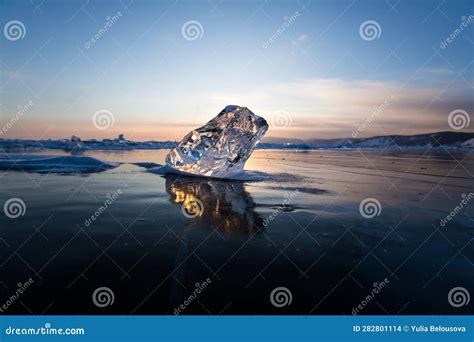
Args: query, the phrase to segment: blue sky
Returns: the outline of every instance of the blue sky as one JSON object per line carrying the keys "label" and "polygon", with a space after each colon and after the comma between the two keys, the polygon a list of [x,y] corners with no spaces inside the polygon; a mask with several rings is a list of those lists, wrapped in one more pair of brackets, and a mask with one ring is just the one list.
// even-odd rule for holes
{"label": "blue sky", "polygon": [[[0,16],[3,27],[12,20],[19,20],[25,28],[24,38],[9,41],[4,33],[0,40],[1,71],[0,80],[1,120],[4,125],[17,115],[18,107],[32,101],[33,105],[6,131],[3,138],[64,138],[74,134],[87,138],[106,138],[121,133],[132,139],[180,139],[187,131],[206,122],[228,104],[242,105],[267,118],[271,126],[267,136],[291,138],[320,138],[347,137],[364,122],[371,121],[359,135],[408,134],[450,130],[448,115],[454,110],[462,110],[472,117],[474,76],[474,33],[472,20],[443,49],[439,45],[474,14],[474,3],[470,1],[237,1],[173,1],[129,0],[78,1],[1,0]],[[93,123],[94,112],[106,110],[113,115],[113,126],[98,130]],[[203,28],[196,40],[185,39],[182,32],[183,24],[196,20]],[[366,40],[360,33],[361,24],[369,20],[378,24],[376,39]],[[84,45],[101,30],[115,14],[117,19],[88,49]],[[374,115],[374,110],[386,101],[388,105]],[[462,131],[472,131],[473,123]]]}

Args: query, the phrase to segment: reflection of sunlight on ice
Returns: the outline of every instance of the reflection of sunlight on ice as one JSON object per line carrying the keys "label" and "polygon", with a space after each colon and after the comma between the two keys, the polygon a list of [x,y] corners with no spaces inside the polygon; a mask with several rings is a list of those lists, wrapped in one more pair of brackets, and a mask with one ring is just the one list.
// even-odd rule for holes
{"label": "reflection of sunlight on ice", "polygon": [[170,196],[170,201],[175,204],[181,205],[183,213],[188,218],[201,220],[209,227],[216,227],[226,235],[246,235],[256,233],[262,226],[261,222],[262,220],[255,211],[256,205],[252,198],[246,190],[243,182],[222,181],[210,179],[192,177],[173,175],[166,175],[166,190]]}
{"label": "reflection of sunlight on ice", "polygon": [[183,191],[177,190],[172,184],[171,189],[171,190],[175,196],[174,201],[174,203],[179,203],[177,204],[184,202],[186,195],[187,194]]}
{"label": "reflection of sunlight on ice", "polygon": [[251,156],[248,161],[247,161],[245,166],[244,169],[249,170],[258,170],[257,165],[258,167],[258,162]]}
{"label": "reflection of sunlight on ice", "polygon": [[186,192],[182,190],[178,189],[173,184],[170,186],[170,190],[174,197],[173,202],[177,204],[182,204],[183,209],[186,213],[194,215],[193,217],[201,216],[203,211],[199,204],[199,200],[194,194],[190,192]]}
{"label": "reflection of sunlight on ice", "polygon": [[255,150],[246,163],[244,169],[249,170],[261,170],[262,166],[261,159],[260,160],[257,156],[261,154],[259,150]]}

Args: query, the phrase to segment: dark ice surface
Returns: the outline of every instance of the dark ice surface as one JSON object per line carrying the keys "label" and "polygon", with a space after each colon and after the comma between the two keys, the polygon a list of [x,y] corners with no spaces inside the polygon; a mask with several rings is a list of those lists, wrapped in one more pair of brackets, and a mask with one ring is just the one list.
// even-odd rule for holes
{"label": "dark ice surface", "polygon": [[[71,175],[0,170],[0,198],[2,206],[10,198],[21,198],[27,207],[24,215],[14,219],[0,214],[0,305],[7,302],[21,284],[32,278],[34,283],[5,309],[2,314],[173,314],[175,309],[187,301],[183,314],[352,314],[378,284],[387,279],[387,285],[365,304],[357,314],[472,314],[472,303],[457,309],[448,303],[448,292],[455,287],[464,287],[474,294],[473,264],[474,260],[474,204],[469,202],[443,225],[443,221],[474,189],[474,158],[469,151],[406,151],[392,150],[255,151],[245,168],[273,176],[261,181],[228,181],[155,174],[142,167],[163,163],[167,151],[138,151],[90,152],[85,155],[107,162],[142,163],[137,165],[126,164],[99,173]],[[108,287],[113,291],[115,299],[112,305],[102,308],[93,305],[92,294],[98,287]],[[271,305],[270,294],[276,287],[286,287],[292,294],[292,304],[279,308]],[[358,205],[366,198],[377,198],[381,207],[380,215],[371,218],[362,217]],[[198,199],[203,207],[195,218],[182,214],[187,205]],[[213,282],[190,302],[189,297],[208,278]],[[108,198],[115,198],[105,210],[99,211]],[[98,212],[97,218],[87,225],[86,221]]]}

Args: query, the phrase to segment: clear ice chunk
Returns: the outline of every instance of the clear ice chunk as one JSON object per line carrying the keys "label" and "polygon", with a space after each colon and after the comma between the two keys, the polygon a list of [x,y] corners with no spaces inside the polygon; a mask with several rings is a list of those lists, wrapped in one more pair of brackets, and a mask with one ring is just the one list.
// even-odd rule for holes
{"label": "clear ice chunk", "polygon": [[178,145],[169,152],[166,158],[166,165],[180,172],[202,176],[222,178],[227,178],[242,171],[246,162],[257,144],[268,129],[268,125],[265,119],[255,114],[245,107],[231,105],[226,107],[215,117],[203,126],[192,131],[186,135]]}

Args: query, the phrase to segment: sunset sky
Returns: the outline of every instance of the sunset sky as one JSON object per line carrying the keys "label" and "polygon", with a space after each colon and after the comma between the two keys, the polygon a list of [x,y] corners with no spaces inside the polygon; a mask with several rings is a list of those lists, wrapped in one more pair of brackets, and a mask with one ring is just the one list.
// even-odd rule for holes
{"label": "sunset sky", "polygon": [[[32,2],[28,0],[0,0],[0,15],[3,35],[0,39],[0,119],[3,127],[16,116],[19,107],[33,103],[0,137],[33,139],[68,138],[73,134],[85,138],[109,138],[121,133],[133,140],[178,140],[191,129],[202,125],[229,104],[241,105],[266,118],[271,125],[267,137],[302,138],[324,138],[347,137],[374,113],[375,108],[387,103],[360,135],[409,134],[452,130],[448,124],[448,113],[461,108],[472,116],[474,109],[473,91],[474,83],[474,20],[468,20],[474,13],[474,3],[470,1],[229,1],[168,1],[130,0],[87,1],[83,0]],[[106,129],[97,129],[93,121],[94,113],[105,109],[113,115],[113,125]],[[20,21],[25,27],[24,38],[9,40],[4,27],[13,20]],[[372,40],[359,31],[362,23],[371,20],[379,25],[377,36]],[[191,20],[199,23],[197,40],[182,33],[183,25]],[[105,32],[98,33],[115,16],[115,20]],[[461,131],[474,131],[474,117],[471,124]],[[458,28],[451,42],[442,44]],[[97,33],[100,38],[89,43]]]}

